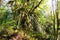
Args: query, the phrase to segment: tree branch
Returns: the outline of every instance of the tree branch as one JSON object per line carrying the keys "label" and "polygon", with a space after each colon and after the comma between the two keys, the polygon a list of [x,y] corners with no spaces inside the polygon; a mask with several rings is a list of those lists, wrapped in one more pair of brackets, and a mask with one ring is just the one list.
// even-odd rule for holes
{"label": "tree branch", "polygon": [[31,15],[33,13],[31,12],[35,12],[34,11],[38,6],[39,8],[39,6],[43,0],[40,0],[40,2],[27,13]]}
{"label": "tree branch", "polygon": [[32,12],[33,11],[41,4],[42,0],[33,8]]}
{"label": "tree branch", "polygon": [[30,11],[29,12],[31,13],[40,5],[43,0],[42,0]]}

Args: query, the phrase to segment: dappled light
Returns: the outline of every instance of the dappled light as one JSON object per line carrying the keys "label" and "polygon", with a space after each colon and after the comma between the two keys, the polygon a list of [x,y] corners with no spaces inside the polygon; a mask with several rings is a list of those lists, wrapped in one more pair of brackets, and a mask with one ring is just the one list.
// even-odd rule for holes
{"label": "dappled light", "polygon": [[60,11],[60,1],[58,0],[0,0],[0,40],[60,40],[60,13],[59,15]]}

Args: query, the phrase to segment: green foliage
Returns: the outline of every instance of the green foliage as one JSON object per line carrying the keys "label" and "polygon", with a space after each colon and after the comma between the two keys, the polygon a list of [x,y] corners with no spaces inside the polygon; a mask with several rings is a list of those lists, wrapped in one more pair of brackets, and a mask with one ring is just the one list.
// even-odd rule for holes
{"label": "green foliage", "polygon": [[[10,6],[11,8],[12,13],[10,11],[7,11],[5,7],[0,8],[0,34],[2,36],[6,37],[6,38],[4,38],[2,37],[2,38],[4,40],[4,39],[8,39],[8,37],[11,37],[12,40],[15,40],[15,39],[17,40],[20,39],[19,37],[23,36],[21,39],[23,40],[23,39],[26,39],[26,40],[40,40],[41,39],[41,40],[53,40],[54,39],[54,30],[53,30],[53,23],[52,24],[53,20],[52,19],[50,20],[50,18],[51,16],[49,16],[50,14],[46,17],[43,15],[42,11],[48,12],[49,13],[51,10],[49,9],[49,6],[46,4],[48,0],[13,0],[13,1],[10,1],[7,3],[8,4],[8,6],[10,5],[12,5]],[[16,35],[15,33],[17,33]],[[12,37],[11,35],[13,35]],[[6,35],[6,36],[3,36]],[[41,10],[43,10],[41,11]],[[47,10],[49,10],[47,11]],[[55,19],[53,18],[53,19]],[[50,31],[48,32],[48,31]],[[7,36],[9,36],[7,37]],[[18,37],[16,38],[16,37]],[[8,8],[8,7],[7,7]]]}

